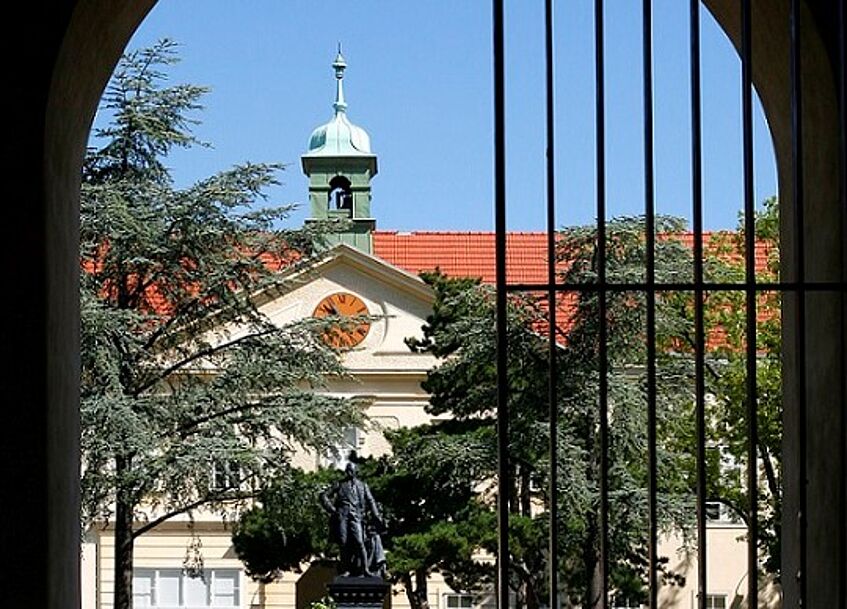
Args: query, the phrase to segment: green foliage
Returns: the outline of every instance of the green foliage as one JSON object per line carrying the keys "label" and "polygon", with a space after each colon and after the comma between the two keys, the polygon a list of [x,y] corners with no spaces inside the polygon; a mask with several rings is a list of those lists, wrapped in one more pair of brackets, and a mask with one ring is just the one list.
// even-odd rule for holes
{"label": "green foliage", "polygon": [[313,602],[309,605],[309,609],[336,609],[337,606],[331,597],[327,596],[320,600]]}
{"label": "green foliage", "polygon": [[334,473],[324,470],[308,474],[293,468],[289,474],[263,489],[256,505],[241,514],[232,537],[235,550],[244,562],[248,575],[260,581],[271,581],[285,571],[300,572],[301,564],[316,557],[324,556],[328,551],[327,532],[329,525],[327,516],[320,508],[319,493],[332,482]]}
{"label": "green foliage", "polygon": [[[311,253],[312,234],[279,228],[290,208],[256,206],[282,167],[276,164],[241,164],[180,190],[174,187],[165,158],[173,148],[197,144],[191,130],[204,88],[190,85],[166,86],[166,68],[177,60],[175,44],[165,40],[151,48],[131,53],[122,59],[101,103],[111,119],[108,126],[96,132],[84,166],[81,196],[81,382],[83,523],[114,519],[119,555],[129,558],[119,568],[131,569],[131,540],[175,515],[203,506],[226,511],[234,501],[251,496],[260,480],[287,475],[290,454],[297,446],[322,451],[336,442],[344,428],[362,421],[360,404],[318,393],[327,374],[344,375],[336,354],[319,340],[320,330],[307,322],[278,328],[258,309],[262,297],[282,287],[277,269],[299,262]],[[116,592],[116,606],[127,607],[126,589]],[[226,467],[228,476],[213,476],[214,468]]]}
{"label": "green foliage", "polygon": [[[746,474],[748,468],[747,365],[746,295],[743,290],[707,292],[704,297],[704,323],[707,340],[705,385],[710,399],[706,401],[707,473],[707,500],[724,504],[733,520],[747,523],[749,503]],[[758,441],[756,448],[759,474],[759,544],[763,570],[779,579],[780,573],[782,397],[781,324],[781,295],[777,292],[760,292],[756,298],[756,329],[757,351],[756,366]],[[705,240],[704,273],[706,281],[717,283],[742,283],[745,279],[745,231],[741,221],[737,230],[714,233]],[[757,213],[755,222],[757,259],[766,261],[756,272],[757,282],[777,282],[779,278],[779,206],[776,197],[764,201],[763,209]],[[683,356],[692,357],[695,349],[694,324],[694,301],[691,294],[664,295],[663,300],[677,318],[678,328],[674,349]],[[697,449],[693,424],[681,430],[675,441],[680,449],[693,455]],[[680,465],[690,468],[689,477],[695,478],[694,461],[689,459]]]}
{"label": "green foliage", "polygon": [[[747,454],[748,447],[746,345],[746,304],[743,292],[717,292],[709,295],[706,321],[710,328],[722,328],[724,340],[713,347],[707,371],[709,391],[716,397],[710,406],[708,435],[711,444],[721,449],[711,451],[709,468],[708,491],[711,500],[723,503],[736,518],[746,522],[749,497],[746,486]],[[781,575],[780,547],[782,512],[782,356],[781,295],[777,292],[762,292],[756,298],[757,315],[756,334],[757,348],[756,371],[758,442],[756,447],[759,475],[759,544],[764,570],[779,579]],[[757,271],[757,282],[779,282],[780,247],[779,242],[779,204],[775,196],[765,200],[763,209],[756,214],[755,229],[759,255],[766,255],[766,267]],[[743,255],[745,251],[743,223],[737,232],[718,236],[712,246],[710,274],[715,281],[742,281],[744,277]]]}
{"label": "green foliage", "polygon": [[[380,458],[359,461],[359,474],[369,485],[380,508],[387,529],[382,536],[392,580],[405,586],[411,605],[421,607],[426,597],[426,576],[437,570],[454,589],[470,589],[492,580],[492,565],[478,562],[474,555],[482,548],[492,546],[496,540],[496,528],[491,511],[478,500],[474,486],[488,468],[488,453],[492,438],[487,430],[464,430],[458,437],[434,424],[410,429],[401,429],[387,433],[393,452]],[[341,474],[333,469],[308,474],[297,472],[262,492],[256,506],[241,515],[233,537],[235,548],[251,576],[268,582],[284,570],[298,570],[300,564],[311,559],[336,557],[339,551],[327,542],[329,523],[317,497]],[[452,430],[461,425],[453,420],[443,424]]]}
{"label": "green foliage", "polygon": [[493,437],[489,428],[468,422],[448,420],[387,433],[392,449],[391,454],[364,464],[363,475],[368,475],[376,499],[381,504],[387,528],[384,539],[389,569],[395,582],[403,584],[411,604],[416,607],[426,596],[426,577],[433,572],[439,572],[454,590],[472,590],[492,580],[493,572],[490,565],[479,562],[475,554],[496,541],[496,526],[489,508],[482,501],[477,487],[480,481],[488,477],[492,460]]}
{"label": "green foliage", "polygon": [[[388,529],[384,540],[393,581],[403,584],[414,609],[425,607],[427,576],[438,571],[455,590],[477,591],[494,581],[493,563],[481,557],[480,550],[496,554],[496,422],[493,409],[496,399],[494,293],[476,280],[450,278],[437,271],[423,276],[435,290],[435,302],[420,339],[408,339],[409,348],[439,356],[440,364],[429,372],[423,387],[431,393],[429,414],[452,417],[418,427],[388,432],[392,454],[362,462],[360,470],[381,506]],[[560,329],[557,376],[559,403],[559,571],[569,600],[587,607],[596,605],[599,552],[599,292],[588,289],[563,303],[571,312],[571,323]],[[646,296],[638,291],[607,292],[608,400],[610,411],[610,581],[618,599],[646,600],[647,546]],[[543,604],[549,515],[543,508],[547,500],[546,303],[533,297],[511,298],[508,304],[510,451],[512,459],[510,522],[510,584],[520,603],[533,608]],[[658,502],[661,529],[690,537],[694,517],[695,460],[694,435],[693,301],[690,293],[664,293],[656,298],[658,456]],[[729,293],[709,296],[706,311],[708,336],[726,336],[723,342],[710,339],[708,391],[717,398],[708,436],[715,446],[729,446],[733,456],[743,463],[745,446],[744,403],[743,306]],[[760,323],[760,427],[767,450],[777,461],[779,441],[779,353],[778,301],[763,299]],[[646,262],[644,224],[641,218],[618,218],[607,223],[607,279],[612,282],[643,282]],[[565,229],[559,237],[560,280],[572,284],[597,283],[597,235],[593,226]],[[659,217],[655,254],[657,282],[691,281],[693,275],[692,251],[680,236],[686,226],[678,219]],[[711,279],[733,281],[738,278],[738,245],[744,237],[729,233],[710,240],[706,268]],[[721,474],[717,451],[709,451],[709,491],[712,498],[743,506],[745,499],[742,479]],[[771,569],[779,505],[763,509],[763,552]],[[760,238],[774,248],[775,202],[768,202],[759,222]],[[659,557],[657,567],[666,585],[679,585],[685,580],[670,569],[668,557]],[[771,271],[777,268],[778,258],[772,249]]]}
{"label": "green foliage", "polygon": [[[441,359],[439,365],[429,372],[421,387],[430,393],[429,413],[436,416],[448,414],[473,426],[486,424],[493,434],[494,408],[496,401],[496,374],[494,308],[494,289],[475,280],[449,278],[436,271],[422,276],[436,290],[433,311],[423,329],[424,340],[408,340],[411,349],[429,351]],[[546,427],[537,423],[546,415],[547,346],[545,340],[533,330],[543,319],[543,312],[535,301],[529,298],[513,298],[508,309],[507,329],[510,361],[514,363],[515,373],[509,376],[510,420],[510,433],[515,439],[512,446],[513,456],[531,466],[546,447]],[[485,468],[490,476],[496,469],[495,453],[489,452]]]}
{"label": "green foliage", "polygon": [[[598,291],[587,290],[570,299],[571,323],[559,329],[558,371],[559,419],[559,461],[560,569],[572,600],[589,606],[599,558],[599,343]],[[435,288],[436,300],[421,341],[410,341],[410,347],[431,352],[442,359],[422,386],[431,393],[430,414],[452,414],[458,421],[438,430],[440,436],[465,445],[467,455],[477,455],[473,499],[491,512],[493,501],[477,490],[495,478],[496,339],[493,290],[476,282],[448,278],[437,272],[424,277]],[[511,585],[521,602],[535,608],[544,598],[548,518],[540,508],[547,499],[547,402],[548,348],[545,336],[547,302],[532,296],[511,297],[507,308],[508,376],[510,457],[512,461],[510,536]],[[607,303],[609,406],[614,423],[610,426],[611,552],[613,578],[638,577],[643,583],[646,566],[647,465],[646,460],[646,383],[645,298],[642,292],[609,292]],[[672,437],[690,420],[691,362],[662,348],[657,376],[659,425],[663,438]],[[607,223],[607,280],[617,282],[643,282],[646,254],[643,219],[621,218]],[[663,527],[680,529],[690,524],[692,509],[691,483],[678,463],[691,457],[662,440],[659,451],[659,506]],[[568,283],[591,284],[597,281],[597,231],[592,227],[574,227],[560,233],[558,256],[565,270],[559,280]],[[691,270],[691,251],[677,239],[660,239],[656,248],[656,281],[680,281]],[[657,337],[660,345],[672,345],[680,321],[672,308],[662,302],[657,303]],[[425,457],[427,471],[436,472],[439,463],[455,460],[455,452],[433,452]],[[681,232],[685,226],[677,219],[659,217],[656,230],[664,234]],[[483,446],[473,443],[462,424],[487,441]]]}

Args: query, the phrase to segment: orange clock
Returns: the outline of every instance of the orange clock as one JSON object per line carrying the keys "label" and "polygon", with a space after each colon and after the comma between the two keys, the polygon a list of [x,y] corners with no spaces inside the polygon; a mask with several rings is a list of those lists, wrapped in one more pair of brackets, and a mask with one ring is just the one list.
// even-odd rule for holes
{"label": "orange clock", "polygon": [[[350,293],[339,292],[329,295],[320,301],[313,312],[315,318],[334,316],[341,318],[363,316],[370,314],[367,307],[361,299]],[[350,349],[361,343],[367,335],[370,329],[370,321],[342,321],[332,326],[325,331],[322,338],[330,346],[341,349]]]}

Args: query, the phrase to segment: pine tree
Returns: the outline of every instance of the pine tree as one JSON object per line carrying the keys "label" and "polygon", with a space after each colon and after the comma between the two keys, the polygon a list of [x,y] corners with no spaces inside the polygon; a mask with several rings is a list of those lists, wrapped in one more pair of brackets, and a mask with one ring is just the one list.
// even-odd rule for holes
{"label": "pine tree", "polygon": [[344,375],[336,354],[320,340],[320,329],[307,322],[277,327],[260,311],[260,302],[282,288],[277,270],[303,261],[311,254],[312,233],[279,228],[291,208],[256,206],[282,167],[277,164],[241,164],[182,189],[175,188],[166,160],[170,151],[200,144],[191,132],[205,87],[167,84],[167,68],[178,60],[175,43],[165,40],[152,47],[127,54],[121,60],[103,98],[100,110],[108,115],[108,125],[96,131],[84,165],[81,196],[81,381],[83,526],[108,520],[115,529],[115,608],[130,609],[132,602],[133,541],[170,518],[202,508],[225,511],[253,496],[263,480],[288,476],[290,456],[297,446],[323,451],[336,442],[345,427],[361,422],[361,404],[320,394],[326,375]]}
{"label": "pine tree", "polygon": [[[600,468],[598,403],[599,339],[598,291],[589,289],[558,302],[569,318],[558,328],[559,464],[559,567],[565,602],[593,608],[599,601],[599,490]],[[548,460],[546,302],[533,294],[509,298],[507,327],[510,460],[510,583],[518,603],[531,609],[543,604],[546,593],[546,549],[549,514],[540,507],[547,504]],[[647,465],[646,460],[645,305],[643,292],[618,292],[607,295],[607,330],[610,427],[610,574],[614,588],[634,600],[643,597],[646,568]],[[448,278],[436,273],[426,277],[437,293],[433,314],[427,321],[423,340],[411,342],[411,347],[431,352],[443,361],[429,373],[424,386],[432,394],[430,412],[436,415],[452,414],[477,433],[485,425],[493,436],[495,428],[496,378],[493,290],[476,282]],[[670,349],[660,349],[658,383],[660,512],[663,529],[683,530],[690,524],[693,508],[691,482],[677,466],[689,456],[670,441],[686,425],[690,396],[691,358],[676,358]],[[636,217],[611,220],[607,227],[607,279],[616,282],[637,282],[645,267],[644,221]],[[560,233],[558,254],[563,270],[559,278],[563,283],[589,285],[597,281],[596,227],[571,227]],[[671,239],[659,242],[656,253],[658,278],[663,281],[678,281],[690,265],[690,253],[679,241]],[[657,333],[660,344],[672,343],[680,315],[660,300]],[[492,441],[487,457],[488,468],[477,482],[492,480],[497,473]],[[684,228],[677,219],[659,218],[659,232],[676,233]],[[657,566],[668,583],[676,582],[676,575],[666,570],[664,560]],[[450,433],[467,433],[454,424]],[[466,447],[478,445],[467,436]],[[492,540],[483,541],[494,552]]]}
{"label": "pine tree", "polygon": [[[407,339],[410,349],[434,354],[440,361],[421,386],[430,393],[429,414],[446,420],[388,434],[393,452],[370,464],[368,481],[382,507],[388,531],[383,539],[393,580],[403,585],[412,608],[426,609],[427,578],[437,571],[456,589],[481,592],[494,582],[493,564],[478,561],[480,549],[496,556],[495,482],[497,473],[495,404],[497,389],[494,289],[474,279],[448,277],[436,271],[422,275],[435,291],[435,302],[420,339]],[[599,523],[598,310],[597,291],[588,289],[570,302],[571,321],[560,328],[557,376],[559,403],[559,567],[566,606],[599,607]],[[546,303],[532,294],[510,299],[507,307],[510,480],[509,586],[515,594],[516,606],[536,609],[545,604],[549,517],[547,506],[548,462]],[[613,587],[629,600],[644,600],[647,567],[646,534],[647,494],[644,294],[620,291],[609,297],[609,401],[614,425],[610,425],[611,575]],[[660,348],[658,411],[660,419],[659,496],[663,530],[690,530],[694,510],[688,448],[672,441],[690,422],[692,360]],[[272,500],[242,521],[242,558],[262,571],[282,564],[257,542],[282,529],[295,536],[301,527],[289,511],[276,508],[281,502]],[[643,219],[627,218],[609,222],[609,280],[621,282],[637,280],[644,267],[645,247]],[[560,281],[585,284],[597,281],[595,227],[576,227],[562,232],[559,253],[566,269]],[[661,281],[677,281],[691,266],[690,251],[677,240],[661,241],[656,255]],[[658,337],[667,346],[674,338],[680,316],[668,303],[660,302]],[[668,584],[678,581],[663,559],[657,565]],[[661,231],[682,231],[679,221],[661,218]]]}
{"label": "pine tree", "polygon": [[[704,320],[707,334],[713,338],[707,343],[705,378],[707,393],[713,398],[706,402],[707,473],[707,500],[721,505],[729,519],[749,524],[749,497],[747,482],[748,457],[746,295],[742,290],[708,292],[705,297]],[[780,552],[782,515],[782,353],[781,294],[776,291],[759,291],[756,301],[757,356],[756,360],[758,429],[756,450],[759,486],[758,522],[761,569],[778,582],[781,576]],[[706,280],[715,283],[743,283],[745,279],[745,232],[742,218],[736,230],[712,233],[704,245]],[[761,283],[778,283],[780,266],[779,205],[776,196],[764,200],[761,210],[756,212],[755,229],[757,267],[756,280]],[[694,346],[692,300],[678,297],[674,303],[690,331],[679,333],[688,352],[693,354]],[[694,438],[689,436],[690,451],[694,451]]]}
{"label": "pine tree", "polygon": [[[380,534],[388,559],[390,580],[404,588],[408,602],[413,609],[428,609],[427,579],[433,572],[440,572],[450,587],[463,590],[478,588],[492,581],[493,568],[477,561],[476,554],[482,548],[491,549],[496,543],[496,522],[493,511],[481,501],[476,488],[484,472],[490,472],[492,438],[489,430],[482,428],[474,446],[469,445],[469,436],[449,433],[456,421],[443,421],[429,425],[386,431],[392,451],[377,458],[357,459],[360,477],[367,481],[380,508],[386,527]],[[339,548],[328,542],[329,517],[319,506],[319,494],[340,478],[338,470],[320,469],[315,472],[297,474],[263,489],[256,504],[241,514],[233,532],[233,544],[249,575],[259,581],[270,582],[286,571],[299,572],[301,564],[318,559],[338,559]]]}
{"label": "pine tree", "polygon": [[[494,291],[477,280],[449,277],[437,272],[422,274],[436,294],[422,337],[406,340],[412,350],[429,352],[441,360],[422,385],[431,395],[428,413],[451,418],[388,433],[392,453],[361,464],[389,529],[383,538],[393,581],[403,586],[413,609],[427,609],[427,577],[438,571],[455,590],[483,592],[494,583],[494,565],[477,560],[479,550],[497,551],[493,484],[496,477],[496,392]],[[588,288],[560,298],[559,307],[565,318],[558,331],[559,458],[559,572],[564,606],[600,607],[599,447],[599,291],[590,288],[599,279],[596,226],[564,228],[558,238],[559,281]],[[610,586],[618,601],[646,602],[648,569],[647,536],[646,293],[611,289],[606,295],[609,410]],[[546,382],[547,378],[546,303],[533,294],[508,301],[510,441],[510,585],[520,606],[537,607],[545,604],[548,533]],[[693,291],[658,293],[656,302],[657,376],[657,492],[661,532],[682,534],[682,544],[693,550],[696,476]],[[707,346],[708,442],[726,449],[742,467],[746,457],[744,315],[743,292],[710,293],[705,304]],[[765,570],[778,576],[779,564],[781,402],[778,295],[766,292],[759,301],[759,457],[763,475],[760,512],[760,546]],[[291,508],[290,493],[271,496],[241,521],[239,553],[258,577],[286,567],[294,559],[289,551],[272,551],[287,537],[298,561],[327,555],[328,547],[313,543],[304,551],[298,540],[315,522],[315,506],[308,518]],[[607,223],[607,282],[621,284],[643,282],[647,262],[644,218],[617,218]],[[694,262],[682,219],[658,217],[655,256],[657,282],[690,283]],[[705,264],[708,281],[729,282],[743,280],[743,231],[708,237]],[[723,502],[744,520],[747,497],[742,477],[721,475],[719,453],[708,451],[708,500]],[[768,268],[760,277],[773,279],[778,268],[777,201],[769,200],[757,220],[757,241],[769,251]],[[681,584],[683,576],[668,569],[669,557],[659,557],[656,566],[665,585]]]}

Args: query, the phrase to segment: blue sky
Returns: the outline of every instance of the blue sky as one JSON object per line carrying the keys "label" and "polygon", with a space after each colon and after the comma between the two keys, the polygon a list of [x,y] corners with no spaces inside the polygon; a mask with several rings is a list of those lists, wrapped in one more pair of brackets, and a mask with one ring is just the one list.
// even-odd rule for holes
{"label": "blue sky", "polygon": [[[298,165],[312,129],[330,119],[335,84],[330,65],[340,40],[349,66],[345,82],[349,118],[369,132],[381,169],[373,184],[373,211],[378,228],[404,230],[490,230],[493,226],[493,119],[490,3],[483,0],[432,0],[428,2],[350,0],[161,0],[133,37],[129,48],[144,47],[165,36],[180,42],[182,61],[173,71],[173,80],[211,86],[196,134],[214,147],[174,153],[169,161],[178,184],[185,184],[246,160],[288,163],[282,186],[270,192],[272,203],[305,202],[308,185]],[[543,1],[507,3],[507,183],[509,230],[543,230],[545,225],[543,43]],[[557,224],[593,223],[595,213],[594,128],[593,2],[557,2],[556,14],[557,116]],[[643,211],[643,166],[640,2],[616,0],[606,3],[607,190],[609,215],[636,214]],[[687,2],[656,0],[654,8],[656,197],[658,212],[690,218],[691,212]],[[709,229],[734,227],[742,204],[740,63],[729,42],[705,10],[702,14],[705,223]],[[776,193],[775,165],[770,137],[757,100],[754,130],[757,201]],[[303,208],[290,219],[296,226],[307,214]]]}

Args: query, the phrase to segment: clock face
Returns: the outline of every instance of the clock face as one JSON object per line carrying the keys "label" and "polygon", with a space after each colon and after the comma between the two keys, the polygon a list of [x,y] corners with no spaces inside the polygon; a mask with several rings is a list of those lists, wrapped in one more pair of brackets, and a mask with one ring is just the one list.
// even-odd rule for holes
{"label": "clock face", "polygon": [[[369,314],[367,307],[363,301],[354,294],[339,292],[330,295],[321,300],[316,307],[313,314],[314,318],[322,318],[332,316],[341,317],[350,317],[365,316]],[[342,321],[332,326],[325,331],[322,338],[326,344],[338,349],[350,349],[361,343],[367,335],[370,329],[370,322],[366,321],[357,322],[353,321],[346,322]]]}

